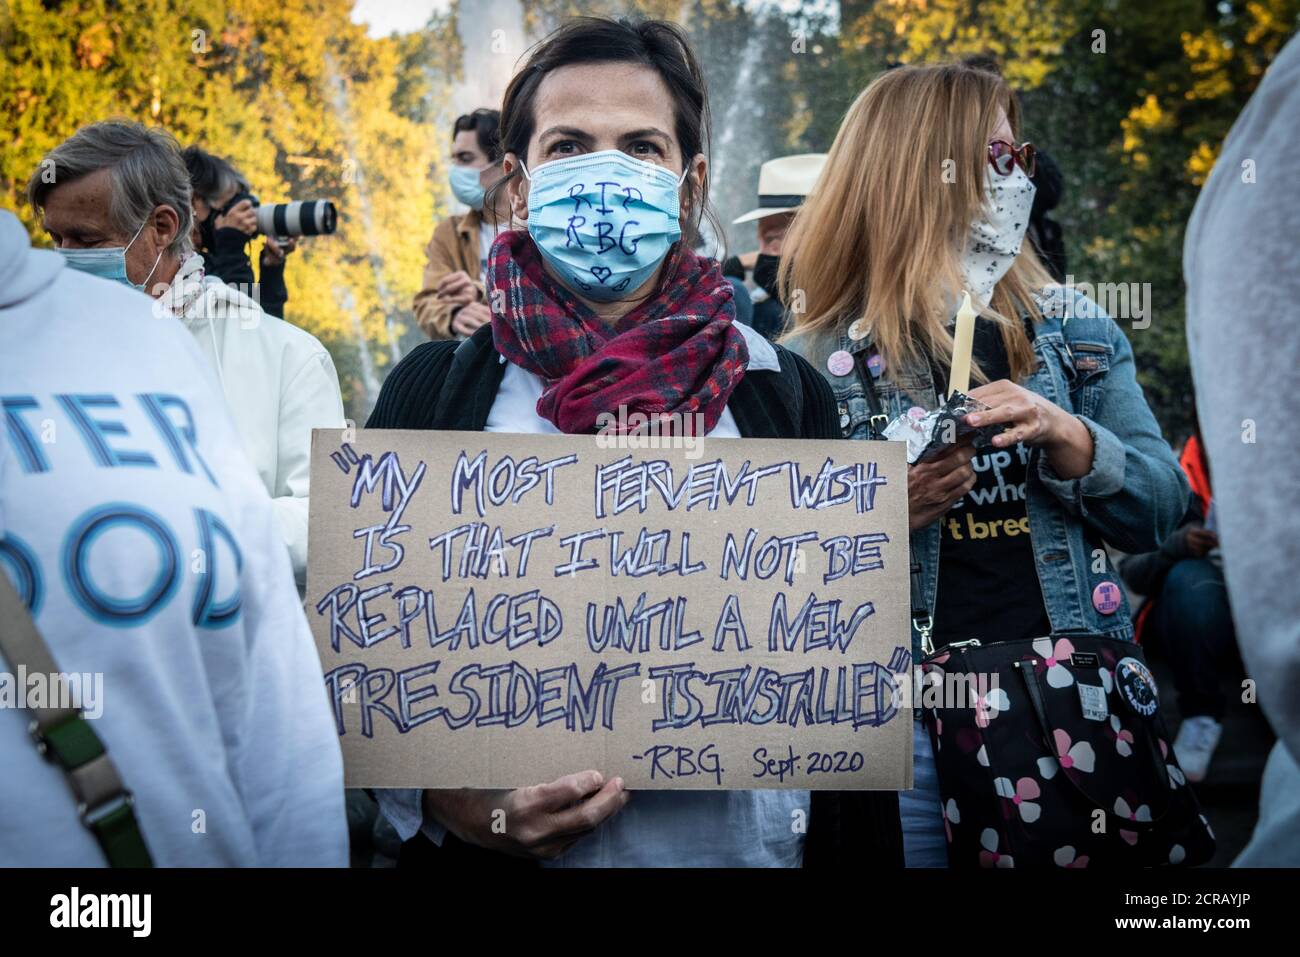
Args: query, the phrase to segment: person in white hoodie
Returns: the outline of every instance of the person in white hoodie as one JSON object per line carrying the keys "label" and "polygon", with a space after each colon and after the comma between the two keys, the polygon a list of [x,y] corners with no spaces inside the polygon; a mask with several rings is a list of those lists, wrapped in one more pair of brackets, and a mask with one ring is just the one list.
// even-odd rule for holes
{"label": "person in white hoodie", "polygon": [[204,274],[202,256],[191,248],[192,205],[189,177],[177,142],[165,132],[135,123],[108,121],[85,126],[46,155],[27,185],[27,198],[42,215],[46,230],[72,267],[137,287],[158,300],[157,313],[179,316],[215,369],[244,446],[274,503],[275,521],[290,554],[297,584],[302,591],[307,561],[309,469],[312,429],[343,428],[345,423],[337,374],[330,355],[312,334],[264,313],[253,297]]}
{"label": "person in white hoodie", "polygon": [[[347,837],[340,749],[314,643],[292,581],[290,563],[271,522],[272,503],[247,458],[208,362],[178,323],[158,321],[147,297],[122,285],[74,272],[57,252],[34,249],[14,214],[0,209],[0,399],[7,426],[0,435],[0,575],[7,576],[63,673],[80,675],[80,708],[131,792],[141,835],[155,866],[347,866]],[[39,753],[27,725],[37,707],[32,676],[0,654],[0,862],[12,866],[104,866],[106,859],[59,767]],[[16,627],[13,615],[0,620],[0,629]]]}

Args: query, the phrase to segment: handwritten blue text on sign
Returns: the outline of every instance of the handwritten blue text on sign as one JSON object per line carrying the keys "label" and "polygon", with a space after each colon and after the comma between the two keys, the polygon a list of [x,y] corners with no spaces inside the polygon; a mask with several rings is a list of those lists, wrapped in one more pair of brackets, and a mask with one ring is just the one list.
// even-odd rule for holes
{"label": "handwritten blue text on sign", "polygon": [[911,727],[896,688],[909,669],[905,463],[900,446],[884,443],[706,439],[691,450],[618,448],[596,437],[369,431],[349,434],[318,431],[313,455],[309,606],[351,786],[506,787],[534,784],[593,766],[636,787],[739,788],[766,787],[897,788],[910,779]]}

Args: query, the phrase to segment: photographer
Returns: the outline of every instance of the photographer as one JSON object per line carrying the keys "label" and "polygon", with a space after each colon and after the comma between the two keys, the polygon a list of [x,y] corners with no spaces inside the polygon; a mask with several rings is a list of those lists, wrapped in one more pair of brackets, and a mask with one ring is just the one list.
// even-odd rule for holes
{"label": "photographer", "polygon": [[193,245],[203,256],[206,273],[246,292],[258,283],[259,295],[255,297],[266,314],[282,319],[288,296],[284,278],[286,257],[296,249],[296,239],[267,236],[259,258],[260,278],[255,278],[247,247],[250,240],[257,232],[257,221],[249,183],[229,162],[196,146],[189,146],[183,154],[193,193],[194,227],[190,235]]}

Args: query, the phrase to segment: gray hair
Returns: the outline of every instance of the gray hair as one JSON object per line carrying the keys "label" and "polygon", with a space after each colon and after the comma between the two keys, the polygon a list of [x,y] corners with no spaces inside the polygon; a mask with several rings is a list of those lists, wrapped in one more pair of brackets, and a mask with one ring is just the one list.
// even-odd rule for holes
{"label": "gray hair", "polygon": [[48,153],[27,183],[27,197],[34,209],[41,209],[51,191],[59,184],[70,182],[104,169],[110,170],[112,188],[109,213],[112,224],[127,237],[135,234],[158,206],[165,205],[177,212],[179,232],[166,251],[182,258],[191,249],[190,236],[193,218],[190,181],[178,144],[170,134],[158,128],[148,128],[138,123],[119,121],[103,121],[85,126]]}

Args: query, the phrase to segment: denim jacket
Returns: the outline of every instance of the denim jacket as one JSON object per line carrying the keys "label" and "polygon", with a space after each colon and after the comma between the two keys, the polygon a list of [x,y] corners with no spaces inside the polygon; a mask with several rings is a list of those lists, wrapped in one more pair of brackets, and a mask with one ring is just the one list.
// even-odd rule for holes
{"label": "denim jacket", "polygon": [[[1031,449],[1025,491],[1032,546],[1043,598],[1054,636],[1091,633],[1131,641],[1134,633],[1127,600],[1103,542],[1129,554],[1153,550],[1175,529],[1188,504],[1188,483],[1147,404],[1135,374],[1133,351],[1121,328],[1088,297],[1056,285],[1045,290],[1039,301],[1045,320],[1033,326],[1037,368],[1021,385],[1077,416],[1089,430],[1095,443],[1092,470],[1078,479],[1059,478],[1040,449]],[[827,361],[834,351],[845,350],[857,359],[871,347],[871,335],[854,341],[843,328],[833,333],[796,333],[783,343],[803,356],[826,376],[836,396],[844,438],[868,439],[870,411],[858,360],[846,376],[833,375]],[[932,615],[938,587],[940,526],[937,521],[911,533],[912,561],[913,650],[917,660],[930,649],[927,612]],[[883,410],[890,420],[914,405],[933,410],[938,403],[930,365],[921,361],[915,368],[888,369],[875,381]],[[1108,582],[1118,588],[1119,606],[1105,614],[1094,599],[1098,586]],[[970,635],[959,637],[994,641],[998,636]]]}

